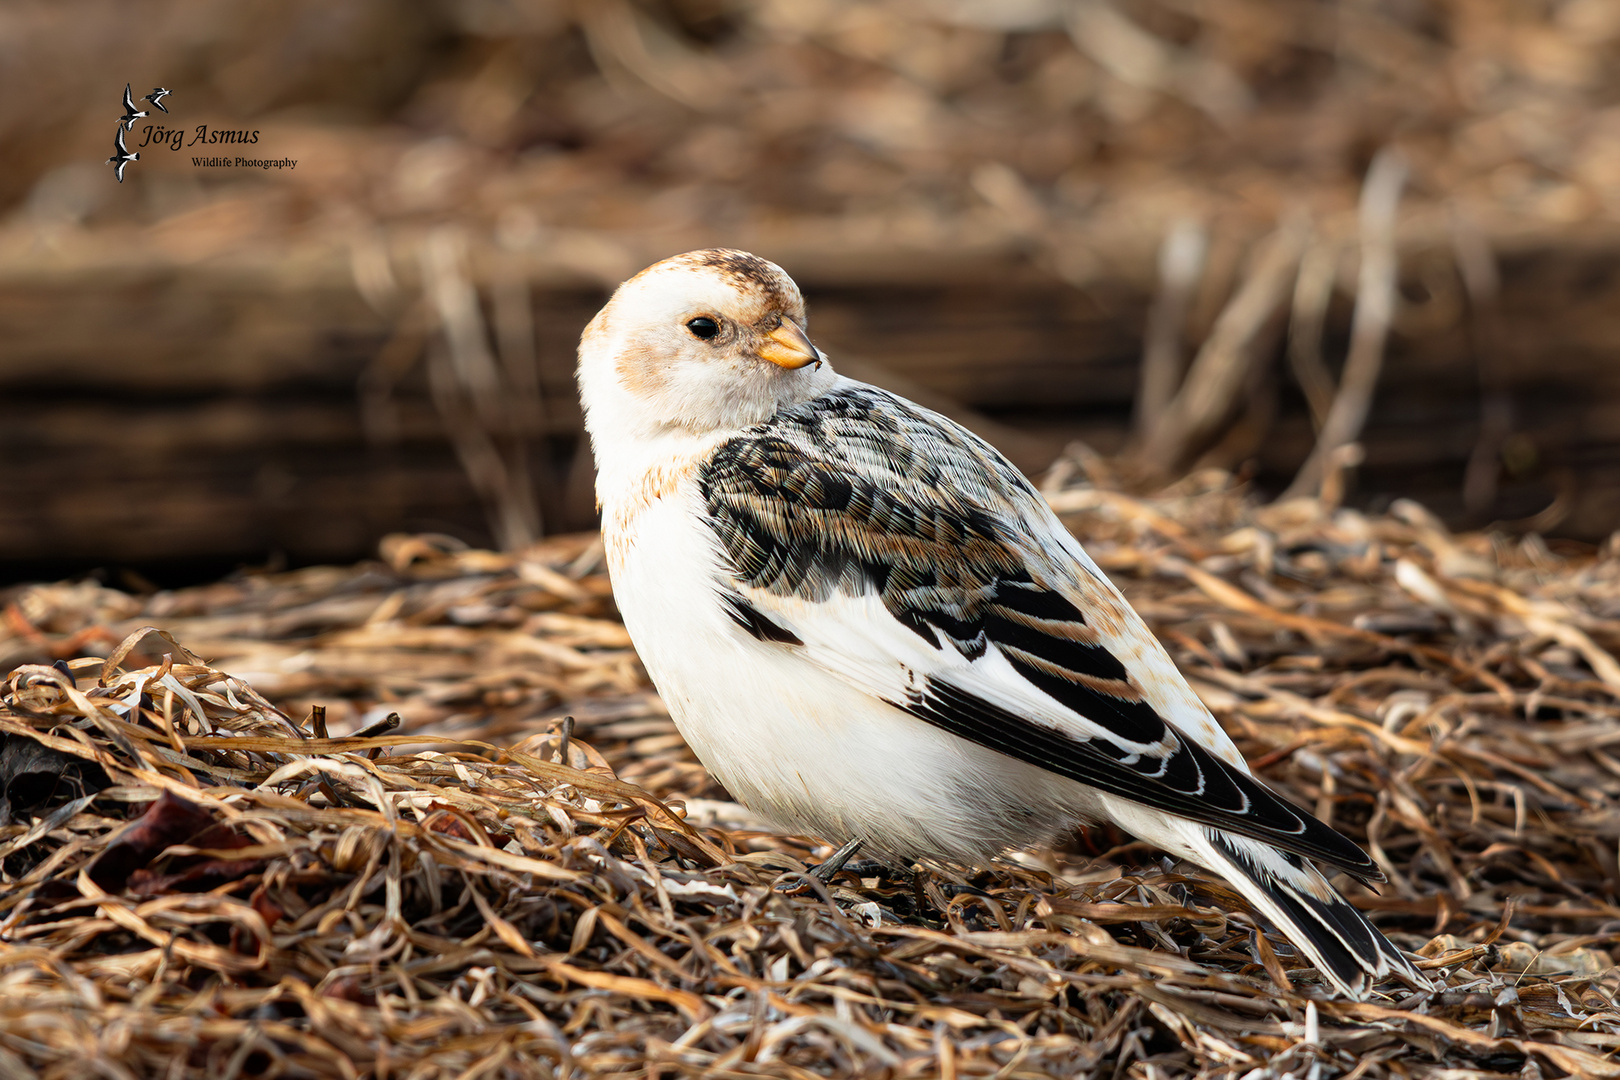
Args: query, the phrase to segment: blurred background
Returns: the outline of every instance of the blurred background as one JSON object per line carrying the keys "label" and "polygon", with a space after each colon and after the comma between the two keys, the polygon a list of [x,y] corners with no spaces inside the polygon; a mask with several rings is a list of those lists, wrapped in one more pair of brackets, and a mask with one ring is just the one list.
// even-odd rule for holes
{"label": "blurred background", "polygon": [[[1599,542],[1620,524],[1620,0],[230,0],[7,0],[0,21],[0,579],[16,581],[107,567],[164,585],[204,580],[236,567],[360,559],[390,531],[432,531],[503,548],[594,524],[591,465],[571,376],[578,333],[616,283],[652,261],[695,246],[741,246],[779,262],[806,288],[813,336],[841,370],[947,411],[988,436],[1029,472],[1084,467],[1142,487],[1210,466],[1239,472],[1263,495],[1314,495],[1377,509],[1399,496],[1417,497],[1452,524]],[[126,138],[140,157],[117,184],[108,156],[126,84],[172,91]],[[247,145],[200,142],[198,133],[257,133]],[[209,167],[220,155],[296,165]]]}

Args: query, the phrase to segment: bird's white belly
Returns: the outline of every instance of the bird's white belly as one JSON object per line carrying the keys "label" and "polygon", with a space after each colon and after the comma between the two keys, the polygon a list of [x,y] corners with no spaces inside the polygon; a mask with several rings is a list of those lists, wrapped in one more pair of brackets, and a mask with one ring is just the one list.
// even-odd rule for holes
{"label": "bird's white belly", "polygon": [[673,495],[656,501],[634,518],[634,537],[608,544],[615,597],[640,657],[681,732],[706,766],[737,800],[789,828],[800,829],[835,843],[860,835],[874,852],[902,858],[934,857],[979,863],[1011,846],[1048,842],[1080,820],[1095,816],[1094,794],[1072,782],[940,731],[804,659],[798,647],[755,639],[730,618],[720,598],[716,551],[696,507]]}

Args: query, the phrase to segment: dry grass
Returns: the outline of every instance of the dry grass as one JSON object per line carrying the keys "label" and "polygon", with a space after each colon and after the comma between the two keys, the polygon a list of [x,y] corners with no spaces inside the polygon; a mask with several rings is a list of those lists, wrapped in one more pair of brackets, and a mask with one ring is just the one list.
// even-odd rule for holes
{"label": "dry grass", "polygon": [[[774,890],[825,848],[761,831],[709,785],[646,684],[612,607],[594,537],[562,538],[507,556],[416,538],[390,539],[378,564],[261,575],[141,599],[89,583],[34,586],[9,597],[0,761],[8,812],[0,836],[0,1071],[7,1075],[488,1077],[558,1075],[1142,1077],[1620,1075],[1612,950],[1620,943],[1620,759],[1620,553],[1447,533],[1415,505],[1373,518],[1311,500],[1256,508],[1225,475],[1203,474],[1148,499],[1119,491],[1105,464],[1080,452],[1051,477],[1050,496],[1167,642],[1201,693],[1267,779],[1371,847],[1392,884],[1357,900],[1444,985],[1355,1004],[1331,1000],[1280,938],[1258,936],[1229,889],[1101,829],[1073,848],[956,874],[841,876],[830,892]],[[389,712],[405,719],[394,734],[353,736]]]}

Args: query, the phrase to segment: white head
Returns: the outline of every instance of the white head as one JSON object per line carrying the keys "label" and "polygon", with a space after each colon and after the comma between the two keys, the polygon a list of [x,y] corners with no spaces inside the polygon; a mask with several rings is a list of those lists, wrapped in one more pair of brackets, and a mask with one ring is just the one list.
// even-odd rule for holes
{"label": "white head", "polygon": [[584,331],[580,345],[578,376],[586,421],[601,462],[605,442],[650,437],[676,430],[696,435],[736,430],[764,421],[784,407],[817,397],[838,378],[806,336],[804,303],[798,287],[778,265],[745,252],[707,248],[658,262],[622,284]]}

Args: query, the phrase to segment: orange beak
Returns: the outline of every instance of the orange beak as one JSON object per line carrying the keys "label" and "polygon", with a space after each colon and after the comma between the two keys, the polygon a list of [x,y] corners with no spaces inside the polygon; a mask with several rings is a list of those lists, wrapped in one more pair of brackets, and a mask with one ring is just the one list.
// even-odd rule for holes
{"label": "orange beak", "polygon": [[793,321],[784,318],[776,329],[767,335],[757,354],[759,358],[787,369],[798,369],[812,363],[820,364],[821,356],[805,334]]}

